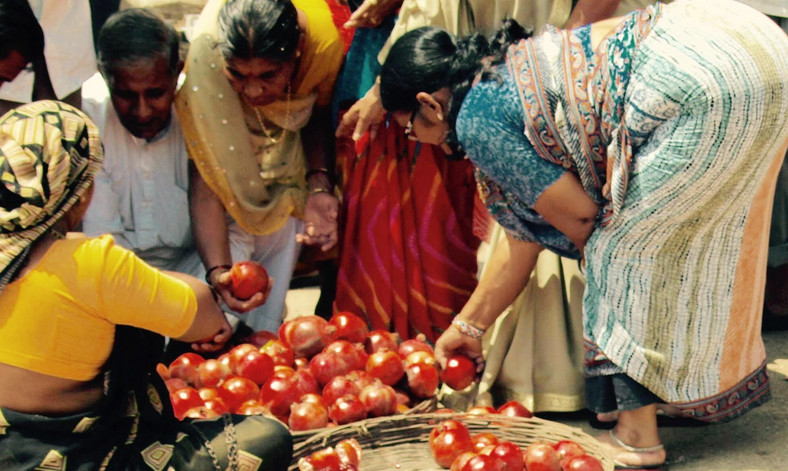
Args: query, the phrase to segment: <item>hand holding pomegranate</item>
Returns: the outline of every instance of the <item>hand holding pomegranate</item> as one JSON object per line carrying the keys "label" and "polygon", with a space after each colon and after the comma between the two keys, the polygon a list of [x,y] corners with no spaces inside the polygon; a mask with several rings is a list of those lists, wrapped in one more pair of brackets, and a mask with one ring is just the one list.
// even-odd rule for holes
{"label": "hand holding pomegranate", "polygon": [[273,284],[274,280],[268,276],[264,268],[256,262],[248,261],[234,263],[230,269],[219,267],[213,269],[208,273],[207,280],[215,292],[229,309],[240,313],[247,312],[265,303]]}
{"label": "hand holding pomegranate", "polygon": [[484,359],[482,353],[482,343],[481,338],[474,338],[461,332],[453,324],[437,340],[435,346],[435,358],[442,370],[446,369],[449,358],[456,355],[464,355],[476,363],[476,372],[481,372],[484,367]]}

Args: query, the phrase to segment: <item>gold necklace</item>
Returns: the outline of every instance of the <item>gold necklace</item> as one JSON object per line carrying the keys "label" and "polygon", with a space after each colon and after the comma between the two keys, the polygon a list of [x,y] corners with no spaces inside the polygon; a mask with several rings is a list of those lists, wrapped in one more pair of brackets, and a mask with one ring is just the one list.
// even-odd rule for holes
{"label": "gold necklace", "polygon": [[[259,125],[266,138],[274,144],[278,142],[277,138],[273,137],[266,126],[260,112],[257,107],[252,105],[247,101],[247,104],[252,108],[254,112]],[[288,82],[287,87],[286,110],[286,121],[289,122],[290,118],[291,90],[291,84],[292,83]]]}
{"label": "gold necklace", "polygon": [[264,124],[263,120],[259,111],[256,107],[250,105],[252,107],[260,127],[266,138],[276,145],[277,139],[273,137]]}

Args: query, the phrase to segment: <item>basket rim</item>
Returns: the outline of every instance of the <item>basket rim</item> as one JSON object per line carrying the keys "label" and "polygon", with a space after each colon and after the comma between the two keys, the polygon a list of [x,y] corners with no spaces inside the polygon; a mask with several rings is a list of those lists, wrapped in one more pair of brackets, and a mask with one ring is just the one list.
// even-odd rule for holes
{"label": "basket rim", "polygon": [[[291,469],[297,469],[295,465],[300,457],[307,456],[312,452],[334,445],[343,438],[355,438],[363,442],[362,447],[368,454],[371,450],[392,449],[402,445],[409,445],[426,442],[430,430],[438,423],[445,420],[458,420],[464,423],[471,429],[485,430],[491,427],[499,427],[503,434],[520,434],[524,441],[536,442],[542,440],[534,431],[538,431],[547,436],[554,434],[565,439],[570,439],[581,445],[587,452],[601,461],[605,470],[614,470],[613,459],[600,442],[579,428],[537,417],[527,418],[502,416],[494,414],[469,414],[464,412],[446,413],[434,413],[404,414],[367,419],[326,429],[294,444],[293,457]],[[549,437],[543,440],[556,441]]]}

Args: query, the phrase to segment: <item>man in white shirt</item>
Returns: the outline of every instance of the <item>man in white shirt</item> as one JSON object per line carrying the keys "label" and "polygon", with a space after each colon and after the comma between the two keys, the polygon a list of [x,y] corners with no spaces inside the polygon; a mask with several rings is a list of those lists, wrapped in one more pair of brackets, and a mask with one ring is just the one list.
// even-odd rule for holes
{"label": "man in white shirt", "polygon": [[117,243],[131,250],[155,267],[200,276],[202,266],[194,245],[188,207],[188,157],[180,125],[172,105],[182,64],[179,57],[179,39],[174,29],[149,11],[142,9],[122,10],[109,18],[99,34],[98,51],[100,75],[95,75],[83,85],[83,109],[99,127],[105,152],[105,165],[95,181],[94,197],[83,221],[83,231],[90,236],[108,233],[113,235]]}

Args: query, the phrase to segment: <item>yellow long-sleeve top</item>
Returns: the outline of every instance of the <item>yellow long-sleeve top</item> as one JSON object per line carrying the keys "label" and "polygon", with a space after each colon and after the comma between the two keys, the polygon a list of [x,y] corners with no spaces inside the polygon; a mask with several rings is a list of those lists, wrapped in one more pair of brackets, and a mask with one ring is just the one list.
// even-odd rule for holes
{"label": "yellow long-sleeve top", "polygon": [[115,325],[130,325],[173,337],[181,336],[192,325],[197,309],[196,295],[188,285],[149,266],[130,251],[115,245],[112,236],[57,240],[34,268],[7,286],[0,296],[0,362],[57,377],[81,381],[90,380],[99,374],[113,347]]}

